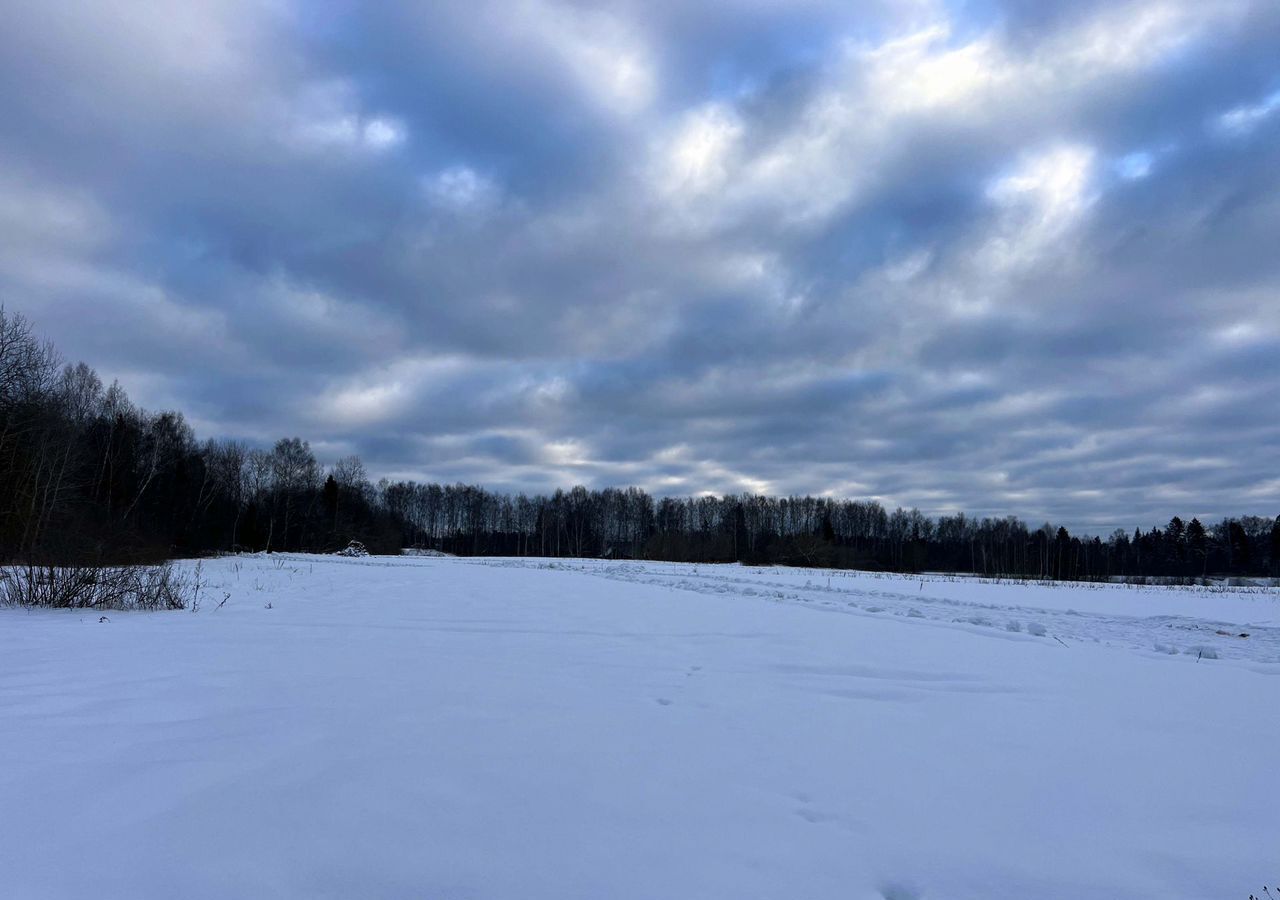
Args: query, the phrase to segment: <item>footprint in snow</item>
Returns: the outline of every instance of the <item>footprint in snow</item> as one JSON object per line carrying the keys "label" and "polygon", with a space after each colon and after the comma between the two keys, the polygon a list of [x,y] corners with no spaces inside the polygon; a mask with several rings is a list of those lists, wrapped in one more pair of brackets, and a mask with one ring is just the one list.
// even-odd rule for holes
{"label": "footprint in snow", "polygon": [[838,815],[813,808],[812,803],[812,798],[808,793],[798,792],[792,796],[802,805],[793,811],[796,816],[812,824],[819,824],[839,822],[840,818]]}
{"label": "footprint in snow", "polygon": [[808,822],[815,824],[820,824],[834,821],[838,818],[835,815],[821,812],[812,809],[804,808],[796,810],[796,815]]}

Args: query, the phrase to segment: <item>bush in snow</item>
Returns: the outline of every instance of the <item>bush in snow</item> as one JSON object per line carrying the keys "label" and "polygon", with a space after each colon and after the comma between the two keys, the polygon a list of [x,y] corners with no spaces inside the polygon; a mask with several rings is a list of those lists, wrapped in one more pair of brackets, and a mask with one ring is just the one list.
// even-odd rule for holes
{"label": "bush in snow", "polygon": [[370,555],[364,544],[361,541],[351,540],[347,547],[337,552],[336,555],[347,557],[366,557]]}
{"label": "bush in snow", "polygon": [[1029,623],[1027,626],[1027,632],[1032,635],[1037,636],[1045,636],[1047,633],[1047,629],[1043,624],[1037,623]]}
{"label": "bush in snow", "polygon": [[154,566],[26,566],[9,568],[0,573],[0,605],[62,609],[159,610],[178,610],[187,608],[188,599],[199,596],[199,584],[175,573],[171,563]]}

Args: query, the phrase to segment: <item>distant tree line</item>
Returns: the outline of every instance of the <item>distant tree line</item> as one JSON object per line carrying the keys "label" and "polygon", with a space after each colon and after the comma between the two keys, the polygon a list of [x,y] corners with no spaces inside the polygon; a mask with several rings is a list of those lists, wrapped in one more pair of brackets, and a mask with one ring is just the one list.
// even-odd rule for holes
{"label": "distant tree line", "polygon": [[917,510],[886,510],[876,501],[747,495],[655,498],[637,488],[590,490],[583,487],[536,496],[497,493],[473,486],[381,481],[374,487],[358,457],[346,457],[324,470],[305,440],[281,438],[269,450],[230,440],[198,441],[180,412],[149,413],[133,405],[119,384],[104,385],[91,367],[62,364],[52,346],[37,339],[24,319],[0,309],[0,561],[51,564],[140,562],[226,550],[337,550],[358,539],[374,553],[395,553],[407,545],[463,555],[623,558],[975,573],[984,575],[1064,579],[1102,579],[1114,576],[1280,575],[1280,521],[1248,516],[1207,526],[1175,517],[1163,528],[1099,537],[1072,536],[1065,528],[1031,527],[1016,518],[927,517]]}
{"label": "distant tree line", "polygon": [[905,572],[939,571],[1067,580],[1098,580],[1118,576],[1280,575],[1280,517],[1227,519],[1206,529],[1196,518],[1187,523],[1175,516],[1164,529],[1115,533],[1108,539],[1070,535],[1066,529],[1047,524],[1035,529],[1015,517],[973,519],[962,513],[931,518],[914,509],[886,511],[878,502],[815,497],[717,496],[655,498],[636,488],[594,490],[578,487],[546,496],[508,495],[473,486],[383,482],[378,486],[382,501],[402,525],[404,544],[464,555],[630,558],[695,562],[732,562],[874,569]]}
{"label": "distant tree line", "polygon": [[359,539],[373,551],[398,552],[401,527],[381,504],[357,457],[341,460],[325,473],[306,442],[295,438],[281,439],[270,449],[255,449],[236,441],[198,441],[180,412],[149,413],[135,406],[117,382],[106,387],[87,364],[62,365],[53,346],[35,338],[23,317],[0,310],[0,560],[56,564],[143,562],[220,550],[329,550]]}

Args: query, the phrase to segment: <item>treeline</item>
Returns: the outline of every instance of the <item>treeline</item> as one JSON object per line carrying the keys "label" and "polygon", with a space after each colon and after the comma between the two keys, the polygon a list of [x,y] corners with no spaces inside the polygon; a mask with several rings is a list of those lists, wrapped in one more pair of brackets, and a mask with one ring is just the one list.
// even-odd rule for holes
{"label": "treeline", "polygon": [[591,490],[582,487],[536,496],[500,494],[474,486],[382,481],[372,486],[358,457],[346,457],[325,471],[304,440],[286,437],[267,450],[228,440],[198,441],[180,412],[149,413],[133,405],[119,384],[105,385],[87,365],[62,365],[53,346],[35,339],[26,320],[0,309],[0,561],[59,565],[130,563],[230,550],[334,551],[357,539],[377,554],[417,546],[462,555],[593,557],[976,573],[984,575],[1063,579],[1103,579],[1116,576],[1280,575],[1280,521],[1250,516],[1207,526],[1175,517],[1163,528],[1099,537],[1075,536],[1049,525],[1034,528],[1015,518],[928,517],[917,510],[886,510],[878,502],[750,495],[654,498],[638,488]]}
{"label": "treeline", "polygon": [[546,496],[507,495],[472,486],[381,482],[382,501],[403,525],[404,544],[464,555],[604,557],[696,562],[734,562],[908,571],[940,571],[1065,580],[1099,580],[1117,576],[1280,575],[1280,519],[1249,517],[1223,520],[1210,528],[1175,517],[1164,529],[1117,531],[1107,539],[1073,535],[1047,524],[1035,529],[1015,517],[977,519],[961,514],[931,518],[914,509],[887,511],[878,502],[806,497],[735,496],[655,499],[637,488],[593,490],[580,487]]}
{"label": "treeline", "polygon": [[304,440],[282,439],[269,450],[251,448],[237,441],[198,441],[180,412],[150,413],[135,406],[116,382],[107,387],[87,365],[61,365],[54,347],[37,339],[23,317],[0,310],[0,561],[63,565],[144,562],[222,550],[331,550],[358,539],[375,552],[398,552],[401,527],[380,503],[357,457],[341,460],[326,474]]}

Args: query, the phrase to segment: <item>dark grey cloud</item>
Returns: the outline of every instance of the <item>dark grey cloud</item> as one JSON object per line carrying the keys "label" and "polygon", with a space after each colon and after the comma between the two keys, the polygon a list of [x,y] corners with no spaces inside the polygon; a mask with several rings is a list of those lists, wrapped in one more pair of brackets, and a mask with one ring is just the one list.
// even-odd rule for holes
{"label": "dark grey cloud", "polygon": [[1132,0],[1126,3],[725,1],[720,3],[534,0],[423,4],[206,0],[147,10],[129,2],[5,3],[0,62],[0,298],[147,406],[185,409],[202,433],[266,440],[297,432],[329,458],[358,451],[375,475],[473,481],[516,490],[635,482],[657,492],[761,490],[871,496],[936,512],[1013,513],[1101,531],[1184,515],[1280,512],[1280,256],[1280,8],[1268,0]]}

